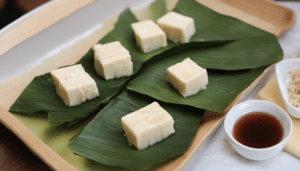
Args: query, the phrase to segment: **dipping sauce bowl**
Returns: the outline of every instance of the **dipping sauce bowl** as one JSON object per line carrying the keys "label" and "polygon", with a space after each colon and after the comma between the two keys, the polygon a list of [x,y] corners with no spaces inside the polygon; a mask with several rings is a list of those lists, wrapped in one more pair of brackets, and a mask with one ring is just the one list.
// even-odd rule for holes
{"label": "dipping sauce bowl", "polygon": [[[292,122],[290,117],[283,109],[276,105],[270,102],[262,100],[250,100],[241,103],[233,107],[227,114],[224,121],[224,125],[226,136],[228,140],[231,145],[238,153],[246,158],[253,160],[265,160],[271,158],[277,154],[283,149],[287,142],[292,132]],[[249,116],[250,113],[267,113],[271,118],[275,117],[274,119],[279,121],[282,127],[283,133],[282,137],[279,142],[274,145],[266,147],[252,147],[245,145],[241,143],[235,138],[234,134],[234,130],[237,122],[239,122],[241,118],[245,117],[247,115]],[[260,121],[261,120],[256,120],[258,121],[252,122],[255,129]],[[261,133],[268,128],[261,127],[262,130]],[[244,136],[252,136],[249,132]],[[259,119],[259,117],[256,118]],[[255,131],[258,132],[260,131]]]}

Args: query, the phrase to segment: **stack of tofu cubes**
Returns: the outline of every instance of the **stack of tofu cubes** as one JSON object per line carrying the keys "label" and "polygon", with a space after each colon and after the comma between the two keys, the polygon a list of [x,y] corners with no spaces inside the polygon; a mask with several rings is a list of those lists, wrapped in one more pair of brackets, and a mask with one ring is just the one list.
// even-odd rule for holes
{"label": "stack of tofu cubes", "polygon": [[94,98],[100,95],[99,94],[99,93],[96,83],[84,69],[81,64],[77,64],[79,65],[70,66],[54,70],[50,72],[51,75],[53,79],[56,89],[57,94],[59,95],[65,104],[66,105],[72,107],[70,106],[75,106],[80,104],[86,101]]}
{"label": "stack of tofu cubes", "polygon": [[128,76],[132,75],[133,71],[133,64],[131,60],[131,57],[128,50],[122,46],[120,42],[119,41],[115,41],[115,42],[108,43],[103,45],[102,44],[98,44],[93,47],[94,53],[94,67],[97,73],[105,79],[108,80],[108,79],[119,78],[124,76]]}
{"label": "stack of tofu cubes", "polygon": [[194,62],[189,58],[187,58],[181,62],[169,67],[167,70],[167,81],[170,82],[173,87],[178,90],[180,94],[184,97],[187,97],[193,95],[197,93],[202,89],[206,89],[206,85],[208,84],[208,79],[207,70],[202,68]]}
{"label": "stack of tofu cubes", "polygon": [[175,12],[170,12],[165,15],[157,20],[157,23],[160,28],[166,33],[168,39],[174,42],[175,43],[184,43],[189,42],[190,38],[194,35],[196,31],[194,23],[194,19],[177,13]]}
{"label": "stack of tofu cubes", "polygon": [[174,127],[174,121],[171,115],[165,110],[156,102],[154,102],[138,110],[122,117],[121,120],[129,144],[134,146],[138,149],[141,150],[151,145],[164,139],[169,136],[175,132]]}
{"label": "stack of tofu cubes", "polygon": [[137,23],[133,23],[131,26],[134,32],[136,40],[137,47],[141,48],[139,49],[145,53],[150,52],[159,48],[167,46],[167,42],[166,35],[152,20],[145,20],[147,21],[142,21]]}

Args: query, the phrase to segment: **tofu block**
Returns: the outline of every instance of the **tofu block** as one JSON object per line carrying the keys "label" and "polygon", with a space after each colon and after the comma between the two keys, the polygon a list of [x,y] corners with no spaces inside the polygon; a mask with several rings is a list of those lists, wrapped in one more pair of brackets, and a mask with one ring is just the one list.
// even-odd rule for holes
{"label": "tofu block", "polygon": [[105,79],[108,80],[108,79],[119,78],[125,76],[129,76],[133,74],[133,64],[131,60],[131,57],[128,50],[122,46],[120,42],[118,41],[117,41],[105,44],[98,44],[94,46],[93,45],[94,55],[94,67],[97,73]]}
{"label": "tofu block", "polygon": [[122,117],[121,120],[125,134],[130,145],[134,145],[137,149],[141,150],[146,148],[150,145],[152,145],[166,138],[171,134],[175,133],[174,126],[174,121],[171,115],[165,110],[156,102],[153,102],[145,107],[138,110]]}
{"label": "tofu block", "polygon": [[167,42],[166,35],[152,20],[147,20],[143,21],[131,24],[131,26],[134,32],[136,40],[137,45],[140,49],[142,51],[145,53],[167,46]]}
{"label": "tofu block", "polygon": [[157,20],[157,23],[160,28],[166,33],[167,38],[175,43],[179,43],[177,42],[184,43],[189,42],[190,38],[194,35],[196,31],[193,18],[182,15],[175,12],[169,12]]}
{"label": "tofu block", "polygon": [[206,89],[206,85],[208,84],[208,79],[207,70],[202,68],[189,58],[186,58],[185,60],[172,66],[167,69],[167,81],[171,83],[174,88],[177,89],[182,96],[185,97],[193,95],[197,93],[202,89]]}
{"label": "tofu block", "polygon": [[80,104],[84,102],[88,99],[89,100],[99,96],[99,92],[96,83],[84,69],[81,64],[77,64],[79,65],[70,66],[54,70],[50,72],[52,77],[53,78],[56,89],[56,91],[66,105],[72,107],[70,106],[75,106]]}

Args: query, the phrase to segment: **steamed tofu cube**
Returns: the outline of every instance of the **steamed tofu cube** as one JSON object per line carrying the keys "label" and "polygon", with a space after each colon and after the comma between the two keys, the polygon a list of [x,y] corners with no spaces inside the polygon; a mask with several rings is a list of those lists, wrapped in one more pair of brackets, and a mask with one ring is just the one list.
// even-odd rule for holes
{"label": "steamed tofu cube", "polygon": [[207,84],[208,84],[208,77],[206,69],[204,69],[199,66],[189,58],[187,58],[181,62],[176,64],[172,66],[167,69],[167,81],[171,83],[174,88],[178,90],[180,94],[184,97],[190,96],[195,94],[198,93],[201,89],[205,89]]}
{"label": "steamed tofu cube", "polygon": [[134,32],[136,40],[137,45],[140,49],[142,51],[145,53],[155,50],[159,48],[167,46],[167,42],[166,35],[152,20],[145,20],[147,21],[143,21],[131,24],[131,26]]}
{"label": "steamed tofu cube", "polygon": [[96,83],[84,69],[81,64],[76,65],[57,69],[50,72],[55,84],[56,90],[58,94],[62,99],[66,105],[71,107],[72,106],[78,105],[84,102],[88,99],[89,100],[99,96],[98,87],[97,89]]}
{"label": "steamed tofu cube", "polygon": [[158,26],[166,33],[168,39],[174,42],[175,43],[179,43],[177,42],[184,43],[189,42],[189,41],[193,34],[194,36],[196,29],[195,31],[194,19],[177,13],[175,12],[170,12],[168,13],[159,19],[157,21]]}
{"label": "steamed tofu cube", "polygon": [[105,44],[98,44],[93,47],[94,53],[94,65],[96,72],[106,80],[125,76],[129,76],[132,75],[133,71],[133,64],[131,60],[131,57],[128,50],[122,46],[120,42],[118,41],[117,41]]}
{"label": "steamed tofu cube", "polygon": [[121,120],[129,144],[134,146],[138,149],[141,150],[146,148],[150,145],[152,145],[166,138],[175,132],[174,127],[174,121],[171,115],[165,110],[155,101],[147,106],[127,115],[123,116]]}

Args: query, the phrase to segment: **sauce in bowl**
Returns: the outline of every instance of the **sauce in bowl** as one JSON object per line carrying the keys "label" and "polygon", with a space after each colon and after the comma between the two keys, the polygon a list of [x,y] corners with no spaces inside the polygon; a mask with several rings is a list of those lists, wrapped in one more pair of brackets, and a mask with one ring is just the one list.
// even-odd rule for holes
{"label": "sauce in bowl", "polygon": [[233,128],[233,135],[236,140],[242,144],[248,146],[248,147],[259,148],[266,148],[275,145],[281,141],[283,137],[284,131],[283,127],[278,119],[271,115],[267,113],[261,112],[253,112],[245,115],[236,121]]}

